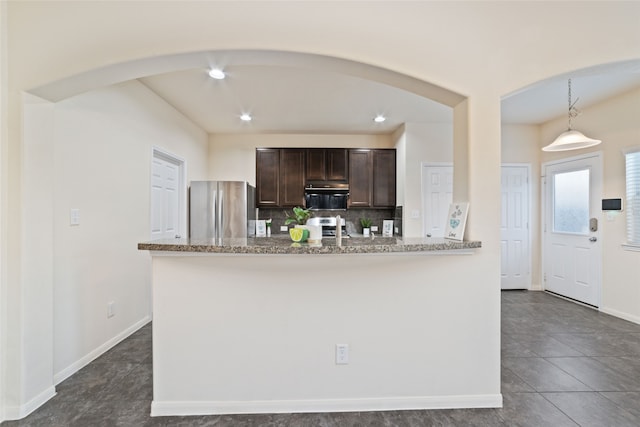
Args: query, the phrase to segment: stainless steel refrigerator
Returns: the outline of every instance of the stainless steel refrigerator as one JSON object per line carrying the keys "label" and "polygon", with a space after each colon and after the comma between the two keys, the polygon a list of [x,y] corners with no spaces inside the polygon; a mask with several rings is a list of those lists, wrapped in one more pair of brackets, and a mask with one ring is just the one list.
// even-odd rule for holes
{"label": "stainless steel refrigerator", "polygon": [[222,244],[224,239],[245,238],[255,236],[256,205],[255,200],[255,188],[244,181],[191,181],[189,191],[189,235],[191,239],[201,239],[214,240],[216,244]]}

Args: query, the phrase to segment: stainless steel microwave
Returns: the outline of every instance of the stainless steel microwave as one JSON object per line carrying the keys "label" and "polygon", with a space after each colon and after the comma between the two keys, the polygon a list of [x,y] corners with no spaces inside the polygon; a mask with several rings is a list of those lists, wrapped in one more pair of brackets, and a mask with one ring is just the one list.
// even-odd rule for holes
{"label": "stainless steel microwave", "polygon": [[340,185],[342,186],[319,187],[307,186],[305,189],[305,205],[307,209],[316,210],[346,210],[349,194],[349,190],[348,186]]}

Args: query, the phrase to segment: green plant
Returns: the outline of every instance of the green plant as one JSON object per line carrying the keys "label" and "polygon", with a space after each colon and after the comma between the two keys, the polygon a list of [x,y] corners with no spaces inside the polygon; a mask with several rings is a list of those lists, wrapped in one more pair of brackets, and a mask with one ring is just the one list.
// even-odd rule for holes
{"label": "green plant", "polygon": [[372,220],[368,218],[361,218],[360,221],[361,227],[362,225],[363,229],[365,228],[370,228],[372,223]]}
{"label": "green plant", "polygon": [[305,225],[307,221],[312,215],[311,210],[303,208],[298,206],[292,209],[292,215],[288,216],[285,221],[285,225],[288,225],[292,223],[296,223],[300,225]]}

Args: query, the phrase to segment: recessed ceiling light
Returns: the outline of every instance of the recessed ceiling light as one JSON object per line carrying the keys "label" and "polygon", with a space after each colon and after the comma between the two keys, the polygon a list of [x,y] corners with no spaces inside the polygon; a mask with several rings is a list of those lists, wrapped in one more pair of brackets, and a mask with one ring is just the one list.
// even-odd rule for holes
{"label": "recessed ceiling light", "polygon": [[215,79],[223,79],[227,76],[226,75],[221,69],[213,68],[209,71],[209,76]]}
{"label": "recessed ceiling light", "polygon": [[381,123],[385,121],[386,119],[386,117],[384,115],[380,114],[373,119],[375,123]]}
{"label": "recessed ceiling light", "polygon": [[247,122],[251,121],[252,119],[251,115],[247,113],[243,113],[240,117],[241,120]]}

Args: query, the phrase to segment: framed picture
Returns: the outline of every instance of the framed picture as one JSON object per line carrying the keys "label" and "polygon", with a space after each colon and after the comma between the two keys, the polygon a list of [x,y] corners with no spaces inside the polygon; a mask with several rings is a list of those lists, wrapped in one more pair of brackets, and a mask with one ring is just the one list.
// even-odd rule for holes
{"label": "framed picture", "polygon": [[383,220],[383,229],[382,233],[383,237],[392,237],[393,235],[393,220]]}
{"label": "framed picture", "polygon": [[256,237],[266,237],[266,221],[264,220],[256,220]]}
{"label": "framed picture", "polygon": [[447,222],[445,228],[445,238],[453,240],[462,241],[464,236],[464,231],[468,213],[469,203],[452,203],[449,208],[447,218]]}

